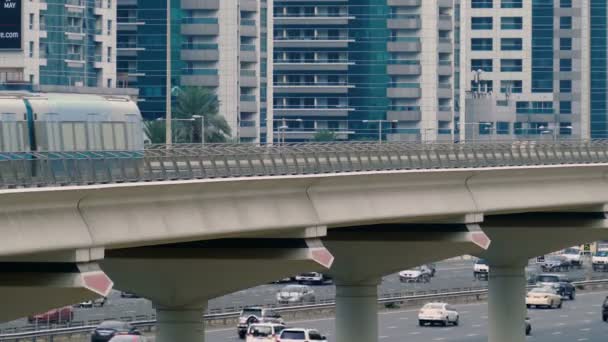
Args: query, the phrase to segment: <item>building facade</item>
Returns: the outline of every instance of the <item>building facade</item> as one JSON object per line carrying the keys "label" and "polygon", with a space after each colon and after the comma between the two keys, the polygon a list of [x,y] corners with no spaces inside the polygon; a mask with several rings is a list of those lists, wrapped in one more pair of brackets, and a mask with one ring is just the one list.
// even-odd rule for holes
{"label": "building facade", "polygon": [[[8,46],[0,43],[0,87],[9,88],[11,84],[23,83],[33,85],[75,87],[91,87],[110,88],[115,87],[116,77],[116,6],[115,0],[98,0],[94,1],[78,0],[38,0],[34,1],[7,1],[7,3],[15,3],[17,13],[21,12],[21,20],[15,23],[15,37],[19,36],[19,44]],[[5,6],[0,11],[8,11]]]}
{"label": "building facade", "polygon": [[[192,86],[206,87],[215,91],[220,102],[220,114],[225,117],[232,129],[235,138],[242,142],[266,141],[266,125],[268,118],[272,118],[272,109],[266,105],[267,99],[273,95],[267,80],[272,78],[272,45],[268,43],[272,33],[272,0],[245,0],[231,1],[209,0],[172,0],[172,72],[171,86],[175,89]],[[166,107],[166,27],[167,21],[166,0],[119,0],[118,17],[118,73],[120,86],[140,88],[140,106],[144,118],[153,119],[165,116]]]}
{"label": "building facade", "polygon": [[274,23],[274,107],[275,135],[287,140],[298,141],[312,139],[320,131],[330,131],[338,140],[360,140],[377,139],[397,141],[452,140],[454,116],[454,0],[337,0],[331,1],[275,0]]}
{"label": "building facade", "polygon": [[606,132],[606,0],[472,0],[461,2],[462,30],[461,41],[462,51],[461,102],[467,104],[461,107],[461,137],[467,139],[556,139],[587,138],[592,134],[596,137]]}

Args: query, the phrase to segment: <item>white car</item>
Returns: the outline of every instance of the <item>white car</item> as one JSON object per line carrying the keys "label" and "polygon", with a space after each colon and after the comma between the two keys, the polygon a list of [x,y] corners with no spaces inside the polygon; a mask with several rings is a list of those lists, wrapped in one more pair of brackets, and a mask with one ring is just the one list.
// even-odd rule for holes
{"label": "white car", "polygon": [[420,310],[418,314],[419,325],[424,327],[427,323],[430,324],[439,323],[444,326],[447,326],[448,324],[452,324],[456,326],[459,324],[459,315],[457,311],[450,305],[445,303],[436,302],[438,303],[429,303],[423,306]]}
{"label": "white car", "polygon": [[289,328],[282,331],[279,340],[281,342],[295,342],[312,341],[316,341],[327,342],[327,338],[314,329]]}
{"label": "white car", "polygon": [[592,257],[592,261],[593,269],[594,271],[603,270],[608,270],[608,251],[598,251]]}
{"label": "white car", "polygon": [[297,304],[310,303],[315,302],[315,298],[314,291],[311,287],[304,285],[288,285],[281,289],[276,295],[277,302],[280,304]]}
{"label": "white car", "polygon": [[477,279],[485,278],[486,280],[489,273],[489,266],[486,260],[482,259],[479,259],[475,262],[474,267],[474,277]]}
{"label": "white car", "polygon": [[285,324],[279,324],[268,323],[264,324],[251,324],[247,332],[246,338],[246,342],[275,342],[279,341],[279,335],[285,328]]}
{"label": "white car", "polygon": [[431,273],[429,268],[425,266],[421,266],[415,268],[399,272],[399,277],[401,282],[419,282],[426,283],[430,282],[431,278]]}
{"label": "white car", "polygon": [[303,273],[296,276],[295,279],[299,284],[311,284],[322,285],[328,282],[331,282],[331,278],[321,273],[315,272],[310,272],[306,273]]}
{"label": "white car", "polygon": [[564,252],[560,255],[565,258],[569,261],[571,265],[579,267],[582,266],[582,254],[583,254],[581,250],[577,248],[568,248],[563,251]]}
{"label": "white car", "polygon": [[537,307],[556,308],[560,309],[562,306],[562,297],[554,287],[545,286],[543,287],[537,287],[528,292],[525,300],[527,308],[531,308],[532,306]]}

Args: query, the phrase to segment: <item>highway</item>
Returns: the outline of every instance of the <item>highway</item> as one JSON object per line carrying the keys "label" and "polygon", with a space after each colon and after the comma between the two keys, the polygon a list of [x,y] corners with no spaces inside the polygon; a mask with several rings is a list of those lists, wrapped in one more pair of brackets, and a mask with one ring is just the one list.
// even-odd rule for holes
{"label": "highway", "polygon": [[[606,342],[608,338],[608,324],[601,321],[600,306],[608,292],[582,293],[578,295],[576,300],[571,302],[566,301],[562,309],[557,310],[537,309],[528,310],[532,325],[532,334],[526,340],[537,342],[574,342],[578,341],[597,342]],[[429,342],[433,341],[486,342],[488,325],[487,304],[455,305],[461,316],[460,327],[418,327],[417,322],[417,310],[394,311],[381,313],[379,320],[379,342]],[[334,326],[333,318],[287,323],[292,327],[316,328],[328,337],[328,341],[333,341]],[[211,342],[242,341],[237,338],[235,328],[208,331],[206,340]]]}
{"label": "highway", "polygon": [[[451,289],[470,287],[487,287],[487,282],[473,279],[473,262],[469,260],[453,260],[437,263],[437,273],[430,283],[401,283],[397,273],[384,277],[379,290],[379,294],[397,293]],[[142,315],[150,315],[154,312],[151,301],[141,298],[121,298],[119,291],[113,291],[109,297],[106,306],[102,308],[84,309],[75,309],[74,322],[85,322],[91,320],[102,320],[108,318],[132,317]],[[209,309],[226,309],[231,312],[236,307],[247,305],[267,305],[276,304],[275,296],[278,290],[287,284],[266,284],[220,297],[209,301]],[[330,285],[313,286],[317,300],[333,300],[335,293],[335,287]],[[0,324],[0,329],[25,326],[29,323],[24,319]],[[573,279],[584,279],[586,269],[575,269],[567,274]],[[541,273],[532,265],[528,272],[535,273]],[[603,276],[608,277],[608,273],[594,273],[595,276]]]}

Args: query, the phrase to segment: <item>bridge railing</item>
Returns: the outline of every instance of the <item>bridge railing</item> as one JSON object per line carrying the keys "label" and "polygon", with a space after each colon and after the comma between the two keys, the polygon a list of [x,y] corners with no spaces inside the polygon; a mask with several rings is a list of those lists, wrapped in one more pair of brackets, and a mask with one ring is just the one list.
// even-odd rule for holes
{"label": "bridge railing", "polygon": [[226,144],[150,146],[143,151],[34,152],[0,153],[0,188],[9,188],[80,185],[113,183],[263,176],[297,175],[392,170],[474,168],[601,163],[608,163],[608,140],[544,142],[528,141],[447,144],[383,143],[356,142],[350,143],[309,143],[280,145]]}

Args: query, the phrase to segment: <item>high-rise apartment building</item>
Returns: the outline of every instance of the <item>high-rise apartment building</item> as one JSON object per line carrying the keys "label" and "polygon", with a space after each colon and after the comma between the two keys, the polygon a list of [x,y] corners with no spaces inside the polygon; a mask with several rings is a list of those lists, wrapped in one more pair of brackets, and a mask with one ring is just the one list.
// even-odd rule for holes
{"label": "high-rise apartment building", "polygon": [[115,86],[116,76],[116,0],[38,0],[34,1],[16,0],[8,0],[1,3],[0,14],[2,21],[0,44],[0,87],[9,89],[11,84],[26,84],[47,86],[104,87],[111,88]]}
{"label": "high-rise apartment building", "polygon": [[[172,0],[172,7],[172,71],[171,86],[177,90],[181,87],[196,86],[209,88],[216,92],[220,102],[220,114],[225,117],[232,129],[234,136],[243,142],[266,141],[266,122],[272,118],[272,109],[265,104],[272,93],[268,83],[272,76],[272,45],[268,43],[272,25],[272,0]],[[145,118],[152,119],[164,116],[166,108],[166,27],[167,21],[166,0],[118,0],[118,47],[119,61],[118,66],[119,82],[121,86],[140,88],[140,108]]]}
{"label": "high-rise apartment building", "polygon": [[461,88],[466,91],[461,92],[462,112],[461,128],[463,138],[474,139],[510,139],[514,137],[554,139],[600,137],[607,137],[606,38],[607,0],[472,0],[462,2],[461,8],[462,16],[462,63]]}
{"label": "high-rise apartment building", "polygon": [[275,132],[287,140],[298,141],[313,138],[316,132],[324,130],[334,132],[337,139],[386,139],[395,141],[452,140],[454,113],[454,0],[337,0],[331,1],[275,0],[274,19],[274,106]]}

